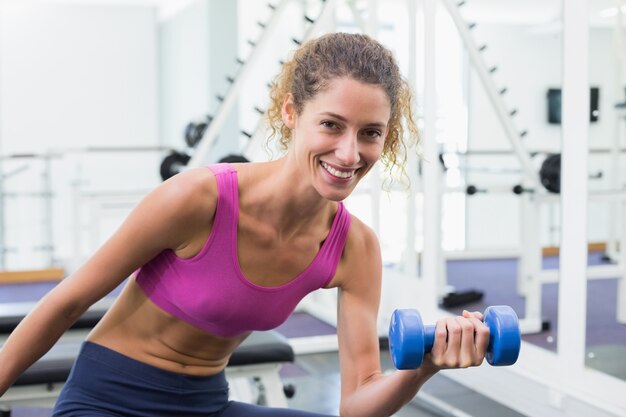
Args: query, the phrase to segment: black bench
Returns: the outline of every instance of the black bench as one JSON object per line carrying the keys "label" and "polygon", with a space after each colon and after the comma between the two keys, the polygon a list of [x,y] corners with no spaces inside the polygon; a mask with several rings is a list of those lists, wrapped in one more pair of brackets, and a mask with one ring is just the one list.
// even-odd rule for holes
{"label": "black bench", "polygon": [[[254,332],[235,350],[229,361],[226,372],[231,384],[231,391],[237,391],[233,380],[237,378],[248,379],[252,378],[264,387],[267,395],[267,405],[286,407],[285,393],[293,394],[293,387],[283,387],[278,374],[280,367],[285,363],[293,362],[295,357],[293,349],[285,337],[274,331]],[[67,378],[79,349],[82,341],[76,340],[64,343],[63,353],[44,357],[34,364],[19,377],[12,387],[0,400],[0,405],[20,402],[40,398],[54,398]],[[92,328],[106,312],[106,308],[96,306],[85,313],[66,334]],[[8,314],[6,310],[0,316],[0,335],[8,336],[23,318],[25,314]],[[20,392],[21,388],[28,388],[28,393]],[[253,400],[249,398],[236,398],[243,401]]]}

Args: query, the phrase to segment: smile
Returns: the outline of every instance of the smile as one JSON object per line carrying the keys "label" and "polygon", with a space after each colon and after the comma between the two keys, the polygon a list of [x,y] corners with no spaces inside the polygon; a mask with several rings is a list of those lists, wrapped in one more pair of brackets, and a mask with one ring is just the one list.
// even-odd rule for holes
{"label": "smile", "polygon": [[345,171],[340,171],[332,167],[326,163],[322,161],[321,162],[321,166],[328,172],[332,175],[338,178],[347,179],[351,178],[355,175],[355,170]]}

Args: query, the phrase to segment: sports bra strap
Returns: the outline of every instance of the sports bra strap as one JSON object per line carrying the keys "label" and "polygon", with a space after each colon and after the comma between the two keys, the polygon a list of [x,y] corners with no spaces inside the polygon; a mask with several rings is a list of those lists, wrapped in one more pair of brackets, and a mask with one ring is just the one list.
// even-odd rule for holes
{"label": "sports bra strap", "polygon": [[216,178],[218,189],[217,207],[212,228],[214,232],[212,234],[218,237],[225,242],[232,242],[234,236],[236,239],[237,225],[239,212],[238,201],[238,184],[236,176],[236,171],[227,163],[221,163],[208,166],[210,170],[220,179]]}

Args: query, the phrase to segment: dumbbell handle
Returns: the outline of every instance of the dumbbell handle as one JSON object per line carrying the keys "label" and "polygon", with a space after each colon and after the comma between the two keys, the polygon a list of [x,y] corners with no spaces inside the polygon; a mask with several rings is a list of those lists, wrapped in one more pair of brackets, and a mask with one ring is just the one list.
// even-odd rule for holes
{"label": "dumbbell handle", "polygon": [[[436,328],[436,325],[424,325],[424,352],[430,352],[434,344]],[[493,353],[494,337],[495,332],[493,328],[494,324],[488,320],[484,323],[490,328],[489,343],[487,349],[488,357],[491,357]],[[506,322],[502,324],[515,332],[518,328],[517,323]]]}
{"label": "dumbbell handle", "polygon": [[[436,329],[436,325],[424,325],[424,352],[430,352],[434,345]],[[493,337],[493,333],[490,332],[489,347],[488,345],[487,351],[491,351],[493,343],[492,341]]]}
{"label": "dumbbell handle", "polygon": [[435,337],[436,326],[434,325],[425,325],[424,328],[424,348],[425,352],[430,352],[432,349],[434,345]]}

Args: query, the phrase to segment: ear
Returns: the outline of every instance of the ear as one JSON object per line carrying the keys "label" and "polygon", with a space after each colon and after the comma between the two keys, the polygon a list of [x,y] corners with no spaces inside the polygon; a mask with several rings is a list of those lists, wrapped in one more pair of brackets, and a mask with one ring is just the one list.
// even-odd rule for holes
{"label": "ear", "polygon": [[283,124],[290,129],[294,129],[295,125],[296,115],[295,106],[293,101],[293,97],[291,93],[288,93],[285,98],[281,109],[281,113]]}

